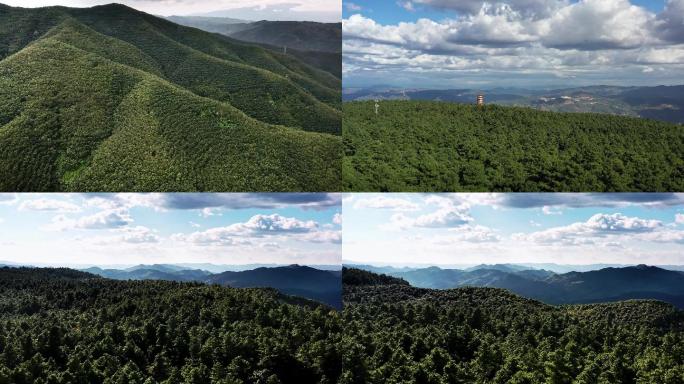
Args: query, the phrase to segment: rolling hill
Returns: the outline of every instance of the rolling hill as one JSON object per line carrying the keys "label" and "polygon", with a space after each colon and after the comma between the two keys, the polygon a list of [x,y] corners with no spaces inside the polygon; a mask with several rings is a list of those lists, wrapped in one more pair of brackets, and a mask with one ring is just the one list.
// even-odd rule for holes
{"label": "rolling hill", "polygon": [[337,382],[341,372],[339,342],[342,330],[340,315],[329,307],[310,301],[281,294],[272,289],[241,289],[194,283],[181,283],[165,281],[121,281],[99,278],[91,274],[65,269],[0,268],[0,383],[122,383],[133,384],[156,383],[305,383]]}
{"label": "rolling hill", "polygon": [[640,265],[617,268],[606,268],[584,272],[571,272],[560,274],[538,269],[523,269],[519,266],[499,265],[484,265],[465,270],[445,269],[434,267],[398,272],[387,272],[391,276],[402,279],[417,287],[436,289],[447,289],[467,286],[480,287],[490,287],[506,289],[519,295],[552,304],[569,304],[592,303],[620,301],[630,299],[651,299],[664,301],[684,309],[684,273],[651,266]]}
{"label": "rolling hill", "polygon": [[344,138],[343,185],[346,191],[410,192],[414,191],[447,192],[474,191],[525,192],[545,191],[549,192],[666,191],[684,190],[684,130],[682,126],[658,121],[603,114],[563,113],[540,111],[527,108],[487,105],[481,108],[474,105],[420,101],[381,101],[377,116],[372,102],[346,102],[343,107],[345,115],[343,123]]}
{"label": "rolling hill", "polygon": [[518,296],[497,288],[461,288],[445,290],[422,289],[404,285],[348,285],[344,284],[345,350],[350,352],[345,356],[343,377],[349,382],[364,383],[543,383],[618,383],[663,382],[663,377],[671,377],[676,382],[684,372],[684,358],[681,353],[684,339],[684,312],[664,303],[651,300],[627,301],[605,304],[552,306]]}
{"label": "rolling hill", "polygon": [[646,118],[684,124],[684,85],[670,86],[610,86],[599,85],[582,87],[541,90],[534,90],[518,88],[497,88],[484,91],[473,89],[406,89],[383,86],[367,88],[350,88],[343,93],[345,101],[378,99],[385,100],[421,100],[466,103],[474,103],[477,94],[484,93],[486,102],[503,105],[530,107],[535,109],[558,112],[602,113]]}
{"label": "rolling hill", "polygon": [[276,52],[283,53],[286,46],[288,54],[312,66],[323,70],[341,79],[342,59],[341,55],[342,45],[342,29],[340,23],[324,23],[300,21],[266,21],[250,22],[221,17],[183,16],[172,16],[167,18],[176,23],[231,37],[238,40],[254,43]]}
{"label": "rolling hill", "polygon": [[249,271],[235,272],[229,271],[209,276],[207,282],[239,288],[258,287],[269,287],[274,288],[284,293],[308,298],[326,303],[341,310],[341,277],[334,271],[325,271],[305,266],[291,265],[291,266],[268,268],[257,268]]}
{"label": "rolling hill", "polygon": [[139,265],[124,269],[118,269],[93,267],[82,270],[106,278],[121,280],[163,280],[183,282],[201,282],[209,284],[216,284],[238,288],[273,288],[283,293],[302,297],[321,302],[341,310],[341,276],[339,270],[323,270],[306,266],[293,265],[287,266],[261,267],[235,271],[226,271],[215,273],[199,269],[192,269],[170,264],[157,264],[153,265]]}
{"label": "rolling hill", "polygon": [[0,191],[317,191],[338,189],[341,142],[340,79],[293,58],[259,47],[177,24],[116,4],[80,9],[57,7],[27,9],[0,6]]}

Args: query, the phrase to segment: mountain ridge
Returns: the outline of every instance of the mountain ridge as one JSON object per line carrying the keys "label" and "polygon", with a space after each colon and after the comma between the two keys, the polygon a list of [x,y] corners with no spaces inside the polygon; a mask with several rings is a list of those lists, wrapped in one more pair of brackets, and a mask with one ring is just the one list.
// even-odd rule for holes
{"label": "mountain ridge", "polygon": [[172,23],[121,5],[107,5],[83,9],[60,7],[29,9],[7,7],[0,16],[0,158],[0,190],[23,191],[96,190],[119,191],[289,190],[295,191],[332,189],[339,181],[340,138],[339,81],[332,76],[298,61],[246,43],[233,43],[222,37]]}

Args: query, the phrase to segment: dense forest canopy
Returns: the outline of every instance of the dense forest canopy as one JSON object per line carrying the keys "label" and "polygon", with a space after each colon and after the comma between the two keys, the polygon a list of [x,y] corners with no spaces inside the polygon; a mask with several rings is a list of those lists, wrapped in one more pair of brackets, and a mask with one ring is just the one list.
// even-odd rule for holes
{"label": "dense forest canopy", "polygon": [[546,112],[525,108],[488,105],[481,108],[473,105],[420,101],[381,101],[377,116],[374,111],[374,102],[350,102],[343,105],[345,117],[343,124],[345,158],[343,162],[344,189],[351,191],[586,191],[684,191],[684,128],[678,125],[644,119],[608,115]]}
{"label": "dense forest canopy", "polygon": [[343,319],[345,330],[343,346],[344,366],[343,383],[512,383],[597,384],[632,383],[684,383],[684,313],[665,303],[647,300],[629,301],[607,304],[553,306],[517,296],[498,288],[463,288],[444,290],[421,289],[403,285],[345,285]]}
{"label": "dense forest canopy", "polygon": [[241,383],[335,383],[341,374],[341,352],[339,348],[342,332],[340,315],[332,308],[303,299],[282,295],[271,289],[238,289],[205,284],[162,281],[118,281],[100,278],[88,273],[64,269],[0,268],[0,384],[77,383],[137,384],[208,383],[234,384]]}
{"label": "dense forest canopy", "polygon": [[342,151],[341,132],[340,78],[310,66],[289,55],[177,24],[116,4],[83,9],[52,7],[31,9],[0,7],[0,191],[315,191],[339,189]]}

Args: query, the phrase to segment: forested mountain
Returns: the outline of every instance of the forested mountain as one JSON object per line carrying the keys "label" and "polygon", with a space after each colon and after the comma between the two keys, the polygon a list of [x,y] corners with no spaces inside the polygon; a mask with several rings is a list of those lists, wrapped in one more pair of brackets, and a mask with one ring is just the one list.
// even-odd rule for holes
{"label": "forested mountain", "polygon": [[341,352],[339,345],[342,330],[339,315],[332,309],[306,300],[282,295],[271,289],[240,289],[200,284],[159,281],[115,281],[72,270],[1,268],[0,273],[0,382],[16,384],[61,383],[161,384],[186,383],[334,383],[341,373]]}
{"label": "forested mountain", "polygon": [[266,21],[250,22],[221,17],[183,16],[172,16],[167,18],[176,23],[228,36],[235,39],[259,44],[274,51],[286,53],[308,64],[341,78],[341,71],[342,29],[340,23],[324,23],[300,21]]}
{"label": "forested mountain", "polygon": [[82,9],[55,7],[28,9],[0,6],[0,190],[39,191],[75,190],[140,191],[272,191],[314,191],[339,189],[341,145],[340,79],[286,55],[222,36],[186,27],[119,5],[114,4]]}
{"label": "forested mountain", "polygon": [[510,383],[606,384],[611,383],[679,383],[684,377],[684,313],[665,303],[654,301],[626,301],[608,304],[553,306],[517,296],[500,289],[490,288],[462,288],[447,290],[420,289],[405,285],[344,285],[344,370],[342,383]]}
{"label": "forested mountain", "polygon": [[478,94],[484,94],[487,103],[514,106],[525,106],[543,110],[558,112],[588,112],[640,117],[684,124],[684,85],[674,86],[632,87],[606,86],[597,86],[543,90],[532,90],[516,88],[502,88],[483,91],[471,89],[445,89],[441,90],[407,89],[384,87],[349,89],[344,94],[344,100],[371,100],[375,99],[392,100],[421,100],[446,101],[464,103],[474,103]]}
{"label": "forested mountain", "polygon": [[341,309],[341,276],[334,271],[325,271],[305,266],[293,265],[284,267],[264,268],[257,268],[249,271],[235,272],[229,271],[209,276],[206,280],[211,283],[225,285],[233,287],[272,287],[284,293],[305,297],[326,303],[337,308]]}
{"label": "forested mountain", "polygon": [[378,274],[356,268],[351,268],[343,267],[342,272],[342,284],[345,285],[408,285],[409,283],[403,279],[382,274]]}
{"label": "forested mountain", "polygon": [[560,274],[541,269],[522,269],[518,266],[513,267],[504,265],[492,266],[484,265],[464,270],[454,269],[444,269],[437,267],[422,268],[408,271],[391,271],[387,274],[404,280],[416,287],[439,289],[445,289],[469,286],[504,288],[522,296],[535,299],[552,304],[589,303],[618,301],[629,299],[654,299],[664,301],[684,309],[684,273],[680,271],[673,271],[651,266],[642,265],[618,268],[607,268],[585,272],[571,272]]}
{"label": "forested mountain", "polygon": [[524,108],[487,105],[483,107],[441,102],[409,101],[382,101],[376,116],[373,102],[349,102],[344,104],[345,119],[343,123],[345,158],[343,164],[344,188],[349,191],[572,191],[684,191],[684,130],[682,126],[650,120],[600,114],[554,113]]}
{"label": "forested mountain", "polygon": [[140,265],[124,269],[104,269],[97,267],[88,268],[83,271],[107,278],[119,280],[165,280],[183,282],[202,282],[210,284],[218,284],[238,288],[274,288],[283,293],[308,298],[341,309],[341,276],[339,271],[322,270],[306,266],[295,265],[274,267],[260,267],[252,269],[214,273],[199,269],[185,269],[176,265],[162,264],[154,265]]}

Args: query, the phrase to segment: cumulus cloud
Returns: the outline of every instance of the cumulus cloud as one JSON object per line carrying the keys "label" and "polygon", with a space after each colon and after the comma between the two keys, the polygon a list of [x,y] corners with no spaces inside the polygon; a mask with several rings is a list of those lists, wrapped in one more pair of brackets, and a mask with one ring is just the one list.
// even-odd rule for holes
{"label": "cumulus cloud", "polygon": [[37,199],[27,200],[22,202],[19,206],[19,211],[46,211],[69,212],[80,212],[81,208],[77,205],[67,201],[61,200],[42,198]]}
{"label": "cumulus cloud", "polygon": [[[389,223],[382,226],[383,229],[394,230],[405,230],[413,228],[454,228],[469,223],[474,220],[469,213],[469,207],[467,204],[455,205],[445,200],[438,202],[443,205],[436,211],[414,217],[410,217],[402,213],[398,213],[391,216]],[[431,200],[434,202],[437,200]]]}
{"label": "cumulus cloud", "polygon": [[332,222],[337,225],[342,225],[343,221],[343,217],[341,213],[335,213],[335,215],[333,217]]}
{"label": "cumulus cloud", "polygon": [[600,213],[592,216],[585,222],[579,222],[564,226],[556,227],[528,234],[520,234],[514,235],[514,239],[528,241],[541,244],[551,244],[570,245],[593,244],[596,238],[601,238],[609,236],[642,234],[656,231],[663,227],[663,223],[657,220],[643,219],[636,217],[628,217],[619,213],[611,214],[604,214]]}
{"label": "cumulus cloud", "polygon": [[75,219],[69,218],[63,215],[59,215],[53,218],[52,222],[43,228],[47,230],[61,231],[73,229],[83,229],[90,230],[119,228],[129,225],[133,220],[126,210],[119,209],[101,211],[92,215],[82,217]]}
{"label": "cumulus cloud", "polygon": [[341,243],[341,235],[340,231],[326,230],[321,230],[319,224],[312,220],[301,220],[291,217],[285,217],[278,214],[265,215],[260,214],[252,216],[247,222],[236,223],[223,227],[210,228],[204,231],[198,231],[188,234],[175,234],[171,236],[173,240],[190,243],[197,245],[240,245],[251,244],[262,238],[280,237],[284,239],[291,239],[319,243]]}
{"label": "cumulus cloud", "polygon": [[669,0],[666,7],[659,15],[625,0],[581,0],[577,2],[548,0],[514,0],[487,2],[479,1],[416,0],[408,4],[457,11],[439,20],[419,19],[413,22],[382,25],[366,15],[355,14],[343,20],[344,45],[343,70],[350,80],[360,76],[383,74],[389,79],[401,78],[460,80],[460,87],[467,80],[479,80],[491,85],[499,77],[510,81],[512,73],[522,78],[543,77],[548,81],[579,77],[597,81],[640,76],[648,65],[666,65],[659,76],[672,82],[684,72],[684,33],[682,21],[684,17],[684,0]]}
{"label": "cumulus cloud", "polygon": [[129,243],[135,244],[152,243],[158,243],[160,239],[158,235],[152,229],[142,226],[138,226],[134,227],[127,227],[121,228],[116,231],[122,234],[120,240]]}

